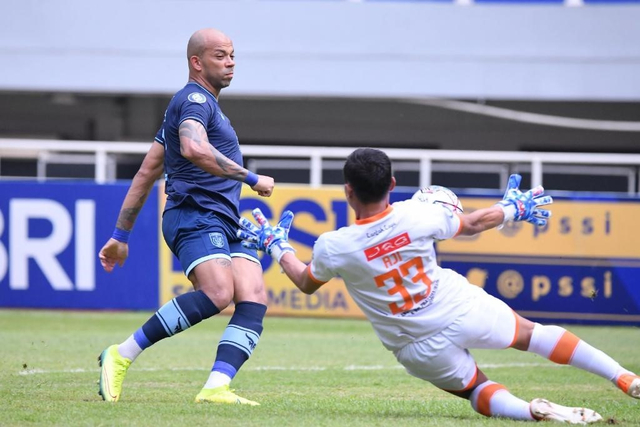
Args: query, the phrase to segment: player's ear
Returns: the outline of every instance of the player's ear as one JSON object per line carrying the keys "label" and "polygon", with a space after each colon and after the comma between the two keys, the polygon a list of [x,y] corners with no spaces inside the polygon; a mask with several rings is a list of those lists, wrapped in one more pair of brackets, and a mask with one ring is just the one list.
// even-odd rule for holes
{"label": "player's ear", "polygon": [[389,192],[390,192],[394,189],[396,185],[396,181],[395,177],[392,176],[391,178],[391,182],[389,188]]}
{"label": "player's ear", "polygon": [[347,199],[348,200],[352,199],[354,194],[353,189],[348,182],[344,184],[344,189],[345,195]]}
{"label": "player's ear", "polygon": [[202,69],[202,67],[200,59],[197,55],[192,55],[189,59],[190,64],[192,69],[193,69],[197,71],[201,71]]}

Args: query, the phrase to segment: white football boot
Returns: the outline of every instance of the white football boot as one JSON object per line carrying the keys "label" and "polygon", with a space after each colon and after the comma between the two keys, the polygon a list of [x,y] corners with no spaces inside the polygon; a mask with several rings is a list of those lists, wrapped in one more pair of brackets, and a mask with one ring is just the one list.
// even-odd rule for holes
{"label": "white football boot", "polygon": [[530,401],[530,408],[531,414],[538,420],[543,421],[555,421],[570,424],[584,425],[602,421],[602,416],[593,410],[585,408],[569,407],[562,406],[551,402],[545,399],[538,398]]}

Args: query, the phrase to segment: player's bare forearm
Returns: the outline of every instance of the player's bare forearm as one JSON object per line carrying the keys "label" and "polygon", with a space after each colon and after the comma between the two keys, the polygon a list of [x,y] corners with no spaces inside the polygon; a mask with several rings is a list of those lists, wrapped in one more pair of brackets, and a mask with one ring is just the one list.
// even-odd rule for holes
{"label": "player's bare forearm", "polygon": [[308,266],[297,258],[293,252],[288,252],[283,255],[280,261],[280,265],[285,273],[294,284],[305,294],[313,294],[322,285],[312,281],[307,272]]}
{"label": "player's bare forearm", "polygon": [[117,220],[116,227],[123,230],[130,231],[133,227],[139,213],[147,199],[154,184],[161,176],[163,171],[164,147],[160,144],[154,142],[144,159],[140,168],[134,177],[131,185],[124,200]]}
{"label": "player's bare forearm", "polygon": [[479,209],[469,214],[461,215],[463,224],[460,234],[465,235],[473,235],[496,227],[502,224],[504,219],[504,212],[499,206],[493,206],[492,207]]}

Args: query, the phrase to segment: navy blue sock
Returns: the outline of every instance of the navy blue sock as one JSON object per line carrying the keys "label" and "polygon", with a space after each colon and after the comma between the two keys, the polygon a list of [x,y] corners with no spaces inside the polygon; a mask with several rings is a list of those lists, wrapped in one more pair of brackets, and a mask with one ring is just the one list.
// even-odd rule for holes
{"label": "navy blue sock", "polygon": [[236,304],[234,313],[219,342],[216,359],[211,371],[217,371],[226,374],[232,379],[244,363],[250,357],[258,342],[263,328],[262,322],[267,310],[266,305],[253,302],[244,301]]}
{"label": "navy blue sock", "polygon": [[161,340],[187,329],[192,326],[221,312],[206,295],[203,291],[196,291],[182,294],[163,305],[143,326],[134,333],[134,339],[141,348],[144,349]]}

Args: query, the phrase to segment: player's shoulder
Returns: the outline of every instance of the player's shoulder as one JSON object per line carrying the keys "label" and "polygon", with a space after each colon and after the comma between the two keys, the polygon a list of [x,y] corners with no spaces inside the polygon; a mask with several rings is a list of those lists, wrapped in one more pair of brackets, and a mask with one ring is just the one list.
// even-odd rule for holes
{"label": "player's shoulder", "polygon": [[207,105],[214,107],[217,103],[215,97],[207,90],[195,82],[189,82],[180,90],[174,95],[174,101],[180,104]]}
{"label": "player's shoulder", "polygon": [[426,212],[431,212],[433,208],[433,205],[411,199],[406,199],[408,200],[397,201],[392,204],[394,210],[398,215],[417,216]]}
{"label": "player's shoulder", "polygon": [[411,199],[405,199],[407,200],[403,200],[397,201],[393,203],[392,204],[394,210],[402,210],[400,211],[411,209],[416,207],[416,205],[412,203],[416,201]]}
{"label": "player's shoulder", "polygon": [[429,227],[446,222],[451,221],[455,215],[448,209],[439,204],[432,204],[412,199],[409,199],[393,203],[394,210],[399,218],[410,227],[416,226],[425,227]]}
{"label": "player's shoulder", "polygon": [[325,232],[319,235],[317,239],[316,240],[316,245],[325,245],[329,242],[335,241],[340,239],[341,232],[342,228],[339,229]]}
{"label": "player's shoulder", "polygon": [[315,243],[315,247],[326,252],[334,252],[338,253],[341,249],[345,249],[345,242],[349,242],[353,241],[354,225],[350,226],[345,226],[338,229],[325,232],[318,237]]}

